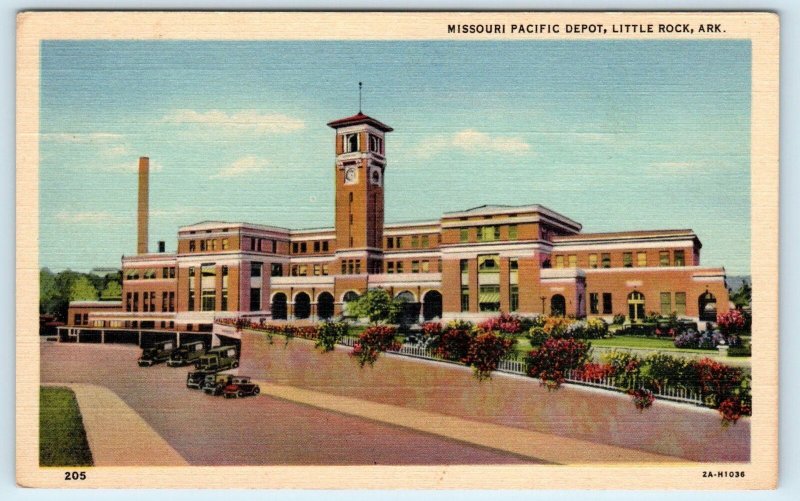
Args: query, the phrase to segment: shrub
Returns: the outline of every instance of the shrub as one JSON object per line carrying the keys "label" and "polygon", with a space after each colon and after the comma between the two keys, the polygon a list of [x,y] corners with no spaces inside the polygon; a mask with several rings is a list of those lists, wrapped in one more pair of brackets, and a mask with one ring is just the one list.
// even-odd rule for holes
{"label": "shrub", "polygon": [[737,422],[742,417],[751,414],[751,409],[749,405],[738,398],[730,397],[720,403],[718,410],[722,416],[722,425],[726,427]]}
{"label": "shrub", "polygon": [[697,331],[693,329],[689,329],[683,334],[681,334],[675,337],[674,342],[675,347],[680,348],[697,348],[700,339],[700,335]]}
{"label": "shrub", "polygon": [[629,393],[632,396],[635,407],[641,412],[645,409],[651,407],[655,399],[653,392],[647,389],[643,388],[637,388],[639,389],[630,390]]}
{"label": "shrub", "polygon": [[368,290],[356,300],[348,303],[348,313],[358,318],[366,317],[371,322],[395,323],[399,316],[401,309],[401,303],[396,299],[391,297],[387,291],[377,288]]}
{"label": "shrub", "polygon": [[736,368],[725,365],[707,358],[690,362],[696,371],[697,375],[699,391],[708,405],[712,407],[718,407],[721,402],[731,397],[749,393],[748,384],[741,369]]}
{"label": "shrub", "polygon": [[660,391],[669,386],[680,386],[686,388],[692,388],[696,387],[696,371],[691,370],[689,363],[681,358],[661,353],[653,353],[645,358],[642,362],[640,373],[642,383],[646,386],[651,387]]}
{"label": "shrub", "polygon": [[620,325],[624,324],[626,318],[624,314],[620,314],[618,313],[613,316],[612,324],[615,325]]}
{"label": "shrub", "polygon": [[573,376],[577,379],[585,381],[596,382],[608,377],[612,377],[614,374],[614,369],[609,364],[591,363],[587,363],[573,371]]}
{"label": "shrub", "polygon": [[473,329],[463,329],[463,324],[459,324],[455,327],[451,327],[449,323],[443,331],[437,342],[434,343],[433,350],[435,355],[448,360],[463,362],[466,358],[469,352],[470,345],[473,335]]}
{"label": "shrub", "polygon": [[515,335],[522,332],[522,323],[517,316],[502,313],[497,317],[490,318],[478,324],[478,329],[484,332],[499,332],[503,334]]}
{"label": "shrub", "polygon": [[654,336],[656,327],[655,323],[642,323],[638,324],[633,324],[626,327],[617,331],[616,334],[618,335],[637,336],[641,336],[645,337]]}
{"label": "shrub", "polygon": [[371,367],[377,359],[380,353],[389,350],[396,350],[400,348],[400,344],[395,340],[396,328],[389,326],[378,325],[368,327],[359,337],[358,341],[354,345],[351,355],[355,357],[358,362],[359,366],[363,368],[368,363]]}
{"label": "shrub", "polygon": [[578,368],[584,365],[588,359],[590,351],[590,346],[583,342],[572,339],[558,339],[550,338],[545,341],[539,349],[532,350],[527,356],[528,376],[539,378],[549,389],[557,389],[563,383],[566,371]]}
{"label": "shrub", "polygon": [[322,349],[322,352],[326,352],[333,351],[336,344],[348,333],[349,325],[345,322],[324,321],[318,324],[316,330],[316,340],[315,347]]}
{"label": "shrub", "polygon": [[527,336],[532,346],[541,346],[549,337],[542,327],[535,326],[528,330]]}
{"label": "shrub", "polygon": [[499,363],[512,349],[517,340],[507,337],[498,335],[492,332],[483,332],[471,339],[467,355],[463,360],[465,364],[473,367],[475,377],[480,381],[490,378],[492,371],[496,370]]}
{"label": "shrub", "polygon": [[600,339],[605,337],[608,333],[608,324],[601,318],[592,318],[586,321],[585,334],[586,338],[591,339]]}
{"label": "shrub", "polygon": [[654,311],[650,311],[645,315],[644,322],[649,323],[654,323],[658,321],[660,317],[659,313]]}
{"label": "shrub", "polygon": [[441,335],[442,327],[441,323],[435,322],[427,322],[422,325],[422,331],[424,335],[430,337],[437,336]]}
{"label": "shrub", "polygon": [[602,357],[603,361],[609,365],[613,371],[611,375],[616,378],[616,386],[627,389],[633,388],[639,375],[641,364],[641,360],[635,355],[631,353],[616,350],[605,354]]}
{"label": "shrub", "polygon": [[543,327],[546,321],[547,316],[538,314],[532,317],[525,317],[523,321],[523,327],[527,325],[528,330],[535,327]]}
{"label": "shrub", "polygon": [[748,325],[749,324],[748,319],[745,313],[739,310],[730,310],[717,316],[717,325],[721,332],[726,335],[737,334],[745,332]]}
{"label": "shrub", "polygon": [[568,325],[565,331],[563,337],[571,339],[586,339],[586,329],[587,323],[582,320],[575,320]]}
{"label": "shrub", "polygon": [[546,318],[546,319],[542,328],[549,336],[556,338],[564,337],[564,335],[567,331],[568,326],[574,321],[566,317],[550,316]]}

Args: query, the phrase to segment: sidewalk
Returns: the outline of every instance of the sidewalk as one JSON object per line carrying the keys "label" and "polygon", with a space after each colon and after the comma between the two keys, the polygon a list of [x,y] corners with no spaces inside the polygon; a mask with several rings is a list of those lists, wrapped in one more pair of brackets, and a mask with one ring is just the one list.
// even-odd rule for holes
{"label": "sidewalk", "polygon": [[557,464],[578,464],[616,462],[691,463],[685,459],[603,444],[488,423],[478,422],[455,417],[335,395],[288,386],[274,384],[263,381],[256,381],[260,386],[261,394],[344,414],[402,427],[447,438],[466,443]]}
{"label": "sidewalk", "polygon": [[41,386],[70,388],[75,394],[95,466],[187,466],[188,462],[173,448],[146,422],[132,409],[113,392],[103,387],[87,384],[65,383],[45,383]]}

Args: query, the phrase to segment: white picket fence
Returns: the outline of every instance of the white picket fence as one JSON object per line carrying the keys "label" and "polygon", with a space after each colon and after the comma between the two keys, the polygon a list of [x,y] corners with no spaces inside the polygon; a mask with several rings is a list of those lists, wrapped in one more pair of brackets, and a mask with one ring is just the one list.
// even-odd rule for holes
{"label": "white picket fence", "polygon": [[[703,405],[703,400],[701,395],[682,387],[666,387],[653,392],[655,397],[661,399],[697,405]],[[567,383],[600,388],[621,393],[625,390],[617,386],[617,380],[613,377],[607,377],[589,380],[581,377],[570,369],[565,374],[565,379]],[[435,355],[431,349],[411,344],[402,344],[399,350],[389,350],[390,353],[416,358],[453,363]],[[527,363],[522,359],[502,359],[498,365],[497,371],[517,375],[528,376],[528,370]],[[359,338],[351,336],[344,336],[339,344],[352,347]],[[638,387],[635,379],[630,383],[633,388]]]}

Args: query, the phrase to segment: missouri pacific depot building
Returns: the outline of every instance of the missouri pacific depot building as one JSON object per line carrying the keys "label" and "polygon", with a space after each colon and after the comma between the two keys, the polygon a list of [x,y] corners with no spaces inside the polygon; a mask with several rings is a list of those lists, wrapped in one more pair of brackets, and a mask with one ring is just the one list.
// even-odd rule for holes
{"label": "missouri pacific depot building", "polygon": [[360,112],[356,115],[327,123],[335,132],[335,212],[332,226],[320,229],[289,229],[258,223],[207,221],[179,228],[176,252],[167,253],[161,241],[156,252],[148,251],[149,187],[149,158],[139,159],[137,254],[122,257],[122,301],[88,301],[70,303],[69,326],[210,331],[215,318],[246,317],[254,321],[314,321],[346,315],[346,304],[371,288],[381,288],[405,302],[404,315],[411,322],[457,318],[478,320],[506,312],[522,315],[548,314],[610,318],[619,313],[635,323],[651,312],[712,322],[729,305],[724,268],[700,266],[701,241],[691,229],[642,230],[607,233],[583,233],[581,223],[541,205],[487,205],[446,213],[434,220],[399,223],[385,223],[384,188],[386,170],[385,141],[391,127]]}

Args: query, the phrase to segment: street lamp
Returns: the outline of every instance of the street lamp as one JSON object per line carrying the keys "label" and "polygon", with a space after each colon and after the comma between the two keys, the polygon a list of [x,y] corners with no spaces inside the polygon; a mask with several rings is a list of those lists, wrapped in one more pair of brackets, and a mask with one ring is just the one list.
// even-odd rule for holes
{"label": "street lamp", "polygon": [[540,296],[540,298],[542,305],[542,313],[544,316],[545,312],[545,302],[546,296]]}

